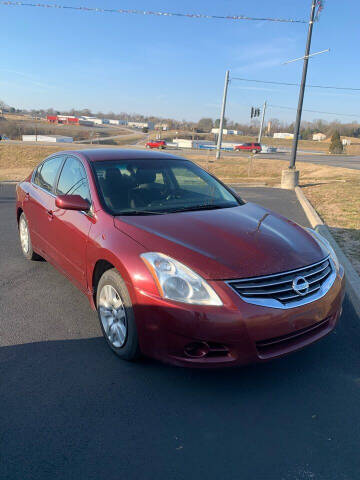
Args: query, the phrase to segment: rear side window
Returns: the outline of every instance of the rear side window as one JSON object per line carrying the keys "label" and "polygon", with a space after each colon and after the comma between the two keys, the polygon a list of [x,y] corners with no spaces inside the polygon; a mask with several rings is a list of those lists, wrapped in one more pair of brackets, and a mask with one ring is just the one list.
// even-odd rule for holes
{"label": "rear side window", "polygon": [[64,165],[59,178],[56,193],[60,195],[79,195],[83,198],[87,200],[91,203],[91,199],[90,195],[88,182],[85,170],[83,166],[80,161],[73,157],[68,157]]}
{"label": "rear side window", "polygon": [[50,192],[52,191],[54,184],[59,168],[63,161],[63,157],[59,156],[60,157],[54,157],[47,160],[41,165],[37,169],[34,180],[34,183],[44,189]]}

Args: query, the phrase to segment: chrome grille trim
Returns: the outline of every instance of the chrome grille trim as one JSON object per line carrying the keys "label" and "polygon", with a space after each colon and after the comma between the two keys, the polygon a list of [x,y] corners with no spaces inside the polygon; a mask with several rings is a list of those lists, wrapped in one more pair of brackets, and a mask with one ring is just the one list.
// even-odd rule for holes
{"label": "chrome grille trim", "polygon": [[[243,301],[252,304],[271,308],[284,309],[295,308],[310,303],[323,297],[329,290],[332,286],[336,278],[336,268],[330,256],[319,262],[302,268],[276,274],[243,279],[226,281],[225,283],[237,293]],[[309,289],[307,293],[302,296],[294,291],[292,284],[294,279],[299,276],[304,277],[309,284]]]}

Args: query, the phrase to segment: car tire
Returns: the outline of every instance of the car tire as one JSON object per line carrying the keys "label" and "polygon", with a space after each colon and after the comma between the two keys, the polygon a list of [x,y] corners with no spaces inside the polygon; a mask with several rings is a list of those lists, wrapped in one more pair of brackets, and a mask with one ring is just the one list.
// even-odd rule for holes
{"label": "car tire", "polygon": [[24,256],[27,260],[37,261],[43,258],[33,250],[29,226],[26,216],[24,212],[22,212],[19,218],[18,226],[21,249]]}
{"label": "car tire", "polygon": [[138,336],[132,303],[125,283],[116,269],[109,269],[101,277],[97,287],[96,298],[97,309],[101,330],[108,345],[113,352],[122,359],[129,361],[136,361],[140,356],[140,350],[138,340]]}
{"label": "car tire", "polygon": [[256,154],[257,152],[256,148],[255,150],[254,148],[252,151],[253,154]]}

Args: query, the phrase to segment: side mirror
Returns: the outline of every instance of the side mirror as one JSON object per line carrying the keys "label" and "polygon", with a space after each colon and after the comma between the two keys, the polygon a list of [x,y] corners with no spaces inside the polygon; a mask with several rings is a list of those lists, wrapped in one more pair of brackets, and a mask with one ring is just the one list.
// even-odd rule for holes
{"label": "side mirror", "polygon": [[56,207],[66,210],[84,211],[88,211],[90,209],[90,205],[88,201],[83,198],[79,195],[58,195],[55,200]]}

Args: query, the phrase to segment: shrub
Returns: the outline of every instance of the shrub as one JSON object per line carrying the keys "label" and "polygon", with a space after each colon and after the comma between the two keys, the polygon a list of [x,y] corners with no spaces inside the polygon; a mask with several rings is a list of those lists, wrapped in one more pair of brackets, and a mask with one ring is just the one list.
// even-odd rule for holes
{"label": "shrub", "polygon": [[340,138],[339,132],[337,131],[335,131],[333,135],[332,135],[330,147],[329,149],[330,153],[335,154],[339,154],[343,153],[344,148]]}

